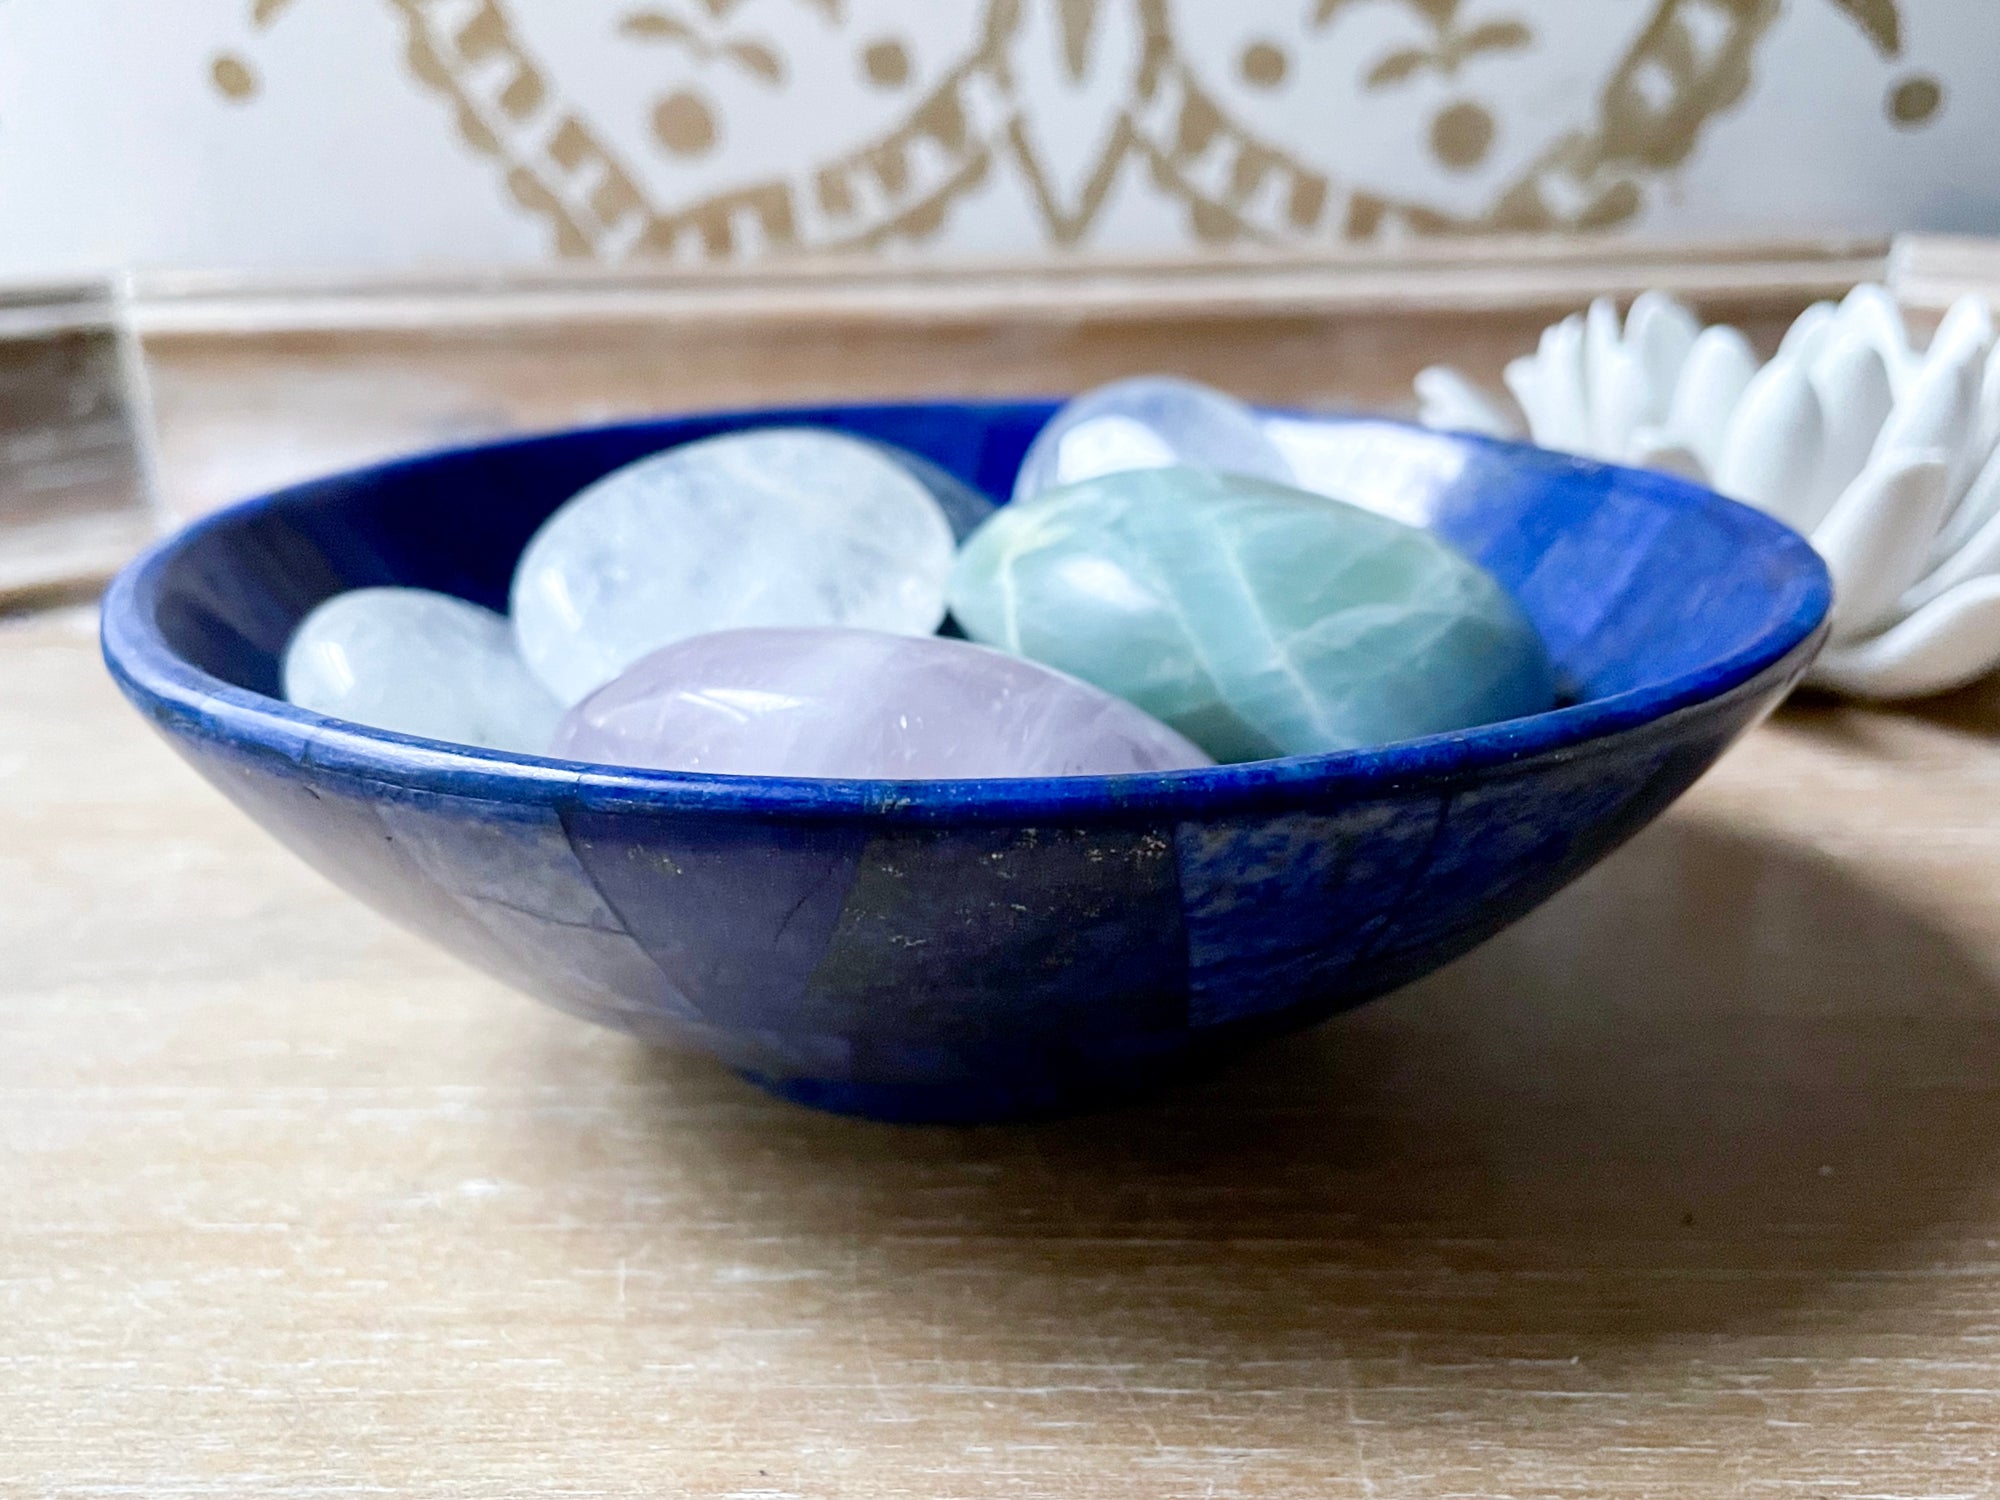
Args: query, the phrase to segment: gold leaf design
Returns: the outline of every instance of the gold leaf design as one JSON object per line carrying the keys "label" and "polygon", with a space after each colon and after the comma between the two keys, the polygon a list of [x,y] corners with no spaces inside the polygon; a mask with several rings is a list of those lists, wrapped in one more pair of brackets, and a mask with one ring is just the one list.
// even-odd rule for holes
{"label": "gold leaf design", "polygon": [[[730,259],[753,245],[836,251],[937,234],[954,206],[1003,168],[1027,185],[1050,243],[1070,245],[1089,235],[1117,175],[1135,162],[1162,192],[1184,204],[1192,233],[1206,241],[1295,243],[1315,238],[1613,227],[1641,212],[1646,184],[1685,159],[1701,130],[1748,88],[1754,54],[1784,0],[1648,0],[1649,21],[1606,83],[1596,117],[1546,148],[1480,209],[1463,214],[1342,184],[1263,140],[1204,89],[1177,45],[1166,0],[1123,0],[1142,20],[1146,46],[1124,112],[1073,205],[1053,192],[1030,137],[1034,100],[1022,96],[1010,53],[1024,24],[1022,0],[981,0],[980,38],[890,132],[843,156],[692,201],[656,203],[586,116],[551,91],[505,15],[515,0],[456,0],[448,20],[437,0],[386,0],[405,20],[412,69],[451,104],[464,139],[499,164],[516,199],[551,224],[561,253],[609,258],[638,253]],[[786,57],[764,43],[717,34],[748,0],[654,0],[623,28],[630,37],[679,43],[701,60],[728,63],[776,87],[788,74]],[[1520,20],[1503,17],[1460,27],[1461,0],[1399,0],[1427,24],[1428,38],[1375,64],[1368,87],[1385,87],[1432,67],[1449,75],[1471,56],[1531,47],[1536,37]],[[1902,42],[1893,0],[1834,0],[1876,37]],[[1064,0],[1056,15],[1093,20],[1111,0]],[[846,19],[844,0],[795,0],[837,25]],[[1311,14],[1324,25],[1361,0],[1313,0]],[[1088,24],[1075,29],[1086,73],[1095,68]],[[1718,18],[1726,25],[1719,42],[1695,45],[1694,22],[1705,36]],[[1460,125],[1485,106],[1459,99]]]}
{"label": "gold leaf design", "polygon": [[1481,53],[1522,49],[1533,45],[1533,31],[1516,18],[1489,20],[1462,31],[1457,23],[1458,0],[1408,0],[1431,23],[1435,36],[1430,46],[1398,49],[1378,63],[1366,76],[1365,86],[1374,91],[1408,79],[1426,67],[1434,67],[1441,75],[1455,75],[1467,60]]}
{"label": "gold leaf design", "polygon": [[1409,79],[1432,61],[1431,54],[1420,48],[1404,48],[1391,53],[1375,65],[1366,76],[1366,86],[1371,89],[1378,89]]}
{"label": "gold leaf design", "polygon": [[[1434,31],[1443,31],[1453,25],[1462,0],[1402,0],[1405,4],[1420,14]],[[1315,28],[1323,28],[1350,6],[1363,3],[1363,0],[1317,0],[1311,23]]]}
{"label": "gold leaf design", "polygon": [[1529,28],[1518,20],[1500,20],[1479,24],[1466,33],[1458,44],[1458,50],[1464,57],[1484,51],[1517,50],[1532,46],[1533,36]]}
{"label": "gold leaf design", "polygon": [[1091,38],[1098,19],[1098,0],[1060,0],[1060,16],[1066,65],[1072,80],[1082,80],[1088,70]]}
{"label": "gold leaf design", "polygon": [[[620,33],[635,41],[673,43],[703,62],[725,59],[773,87],[781,86],[785,78],[784,64],[773,48],[758,40],[726,40],[720,43],[712,42],[688,22],[661,10],[644,10],[628,14],[619,24]],[[704,0],[707,9],[719,21],[738,0]]]}
{"label": "gold leaf design", "polygon": [[783,83],[784,67],[776,53],[766,45],[755,41],[738,41],[725,44],[722,52],[747,70],[775,87]]}
{"label": "gold leaf design", "polygon": [[689,24],[677,17],[658,11],[639,11],[626,16],[620,23],[619,29],[624,35],[637,40],[679,41],[701,47],[701,39]]}
{"label": "gold leaf design", "polygon": [[1835,5],[1858,24],[1885,57],[1898,57],[1901,52],[1901,34],[1900,17],[1895,0],[1834,0]]}

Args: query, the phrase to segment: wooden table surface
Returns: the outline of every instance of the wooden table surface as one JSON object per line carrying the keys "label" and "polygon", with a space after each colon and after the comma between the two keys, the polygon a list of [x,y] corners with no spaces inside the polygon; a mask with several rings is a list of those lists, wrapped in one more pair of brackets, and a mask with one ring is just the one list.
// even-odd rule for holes
{"label": "wooden table surface", "polygon": [[849,1496],[1934,1496],[2000,1493],[2000,688],[1908,715],[1796,705],[1738,749],[1662,823],[1525,924],[1437,977],[1145,1108],[1022,1129],[908,1129],[839,1121],[766,1100],[705,1061],[661,1054],[539,1007],[437,955],[332,890],[196,781],[113,695],[83,621],[67,617],[0,630],[0,1490],[25,1495]]}

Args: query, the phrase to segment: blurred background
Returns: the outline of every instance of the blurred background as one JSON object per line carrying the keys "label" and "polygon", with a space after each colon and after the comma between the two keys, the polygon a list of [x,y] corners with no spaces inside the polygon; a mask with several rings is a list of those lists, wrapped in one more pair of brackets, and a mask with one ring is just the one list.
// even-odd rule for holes
{"label": "blurred background", "polygon": [[944,261],[1393,244],[1418,236],[1606,230],[1641,236],[1994,229],[2000,208],[1992,145],[2000,118],[2000,8],[1981,0],[543,0],[9,0],[0,18],[0,273],[20,278],[123,268],[383,270],[568,261],[738,263],[803,251]]}

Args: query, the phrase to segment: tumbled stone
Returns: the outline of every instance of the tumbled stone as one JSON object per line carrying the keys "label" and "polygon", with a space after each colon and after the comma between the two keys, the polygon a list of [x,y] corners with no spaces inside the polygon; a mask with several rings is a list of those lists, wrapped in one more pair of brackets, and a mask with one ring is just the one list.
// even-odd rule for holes
{"label": "tumbled stone", "polygon": [[826,627],[737,629],[688,639],[652,654],[566,713],[550,753],[568,759],[678,771],[848,779],[962,779],[1138,773],[1207,765],[1209,758],[1179,734],[1118,698],[1039,664],[963,641]]}
{"label": "tumbled stone", "polygon": [[922,456],[885,443],[876,443],[876,448],[911,473],[931,491],[952,530],[955,540],[962,542],[992,515],[997,508],[994,501],[938,464]]}
{"label": "tumbled stone", "polygon": [[1515,717],[1552,706],[1552,665],[1531,623],[1495,579],[1432,534],[1336,500],[1258,481],[1180,468],[1121,473],[1046,493],[1003,509],[963,547],[950,592],[953,615],[971,638],[1041,661],[1132,701],[1227,762],[1373,746]]}
{"label": "tumbled stone", "polygon": [[1282,483],[1292,483],[1292,470],[1251,409],[1223,392],[1177,377],[1145,376],[1119,381],[1083,394],[1065,405],[1035,439],[1023,460],[1012,496],[1017,501],[1054,488],[1120,472],[1186,465]]}
{"label": "tumbled stone", "polygon": [[521,662],[508,621],[501,615],[451,596],[420,589],[379,587],[340,593],[315,608],[295,631],[282,661],[283,692],[291,703],[318,713],[392,731],[487,748],[543,754],[562,708]]}
{"label": "tumbled stone", "polygon": [[688,444],[628,465],[585,489],[552,515],[525,549],[513,583],[512,612],[524,660],[561,700],[572,704],[650,652],[693,635],[741,626],[845,625],[913,635],[929,635],[940,624],[953,547],[953,531],[936,498],[912,471],[870,443],[825,430],[766,428]]}

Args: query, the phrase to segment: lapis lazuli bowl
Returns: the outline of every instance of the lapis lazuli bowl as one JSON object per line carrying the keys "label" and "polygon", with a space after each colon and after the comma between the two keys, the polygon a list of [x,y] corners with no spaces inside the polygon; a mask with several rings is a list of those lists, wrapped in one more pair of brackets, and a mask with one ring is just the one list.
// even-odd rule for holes
{"label": "lapis lazuli bowl", "polygon": [[503,609],[516,556],[553,508],[607,471],[675,443],[774,422],[823,424],[902,445],[990,494],[1004,495],[1048,404],[901,405],[695,417],[505,442],[324,479],[250,502],[192,526],[125,570],[104,601],[103,650],[121,688],[201,773],[296,852],[362,899],[506,981],[598,1022],[705,1049],[767,1088],[820,1107],[900,1120],[990,1119],[1101,1104],[1397,987],[1457,956],[1530,910],[1657,815],[1794,684],[1818,647],[1831,597],[1827,573],[1802,539],[1761,515],[1676,479],[1387,422],[1331,419],[1323,429],[1358,493],[1432,526],[1498,575],[1540,627],[1576,701],[1534,717],[1367,751],[1124,778],[894,783],[733,778],[587,766],[415,739],[316,716],[279,699],[279,654],[304,614],[337,590],[415,584]]}

